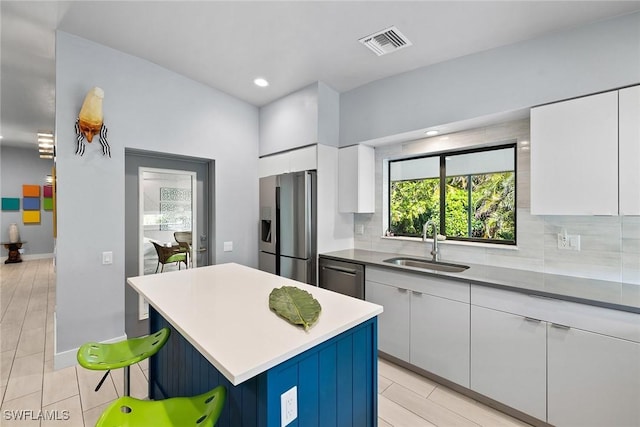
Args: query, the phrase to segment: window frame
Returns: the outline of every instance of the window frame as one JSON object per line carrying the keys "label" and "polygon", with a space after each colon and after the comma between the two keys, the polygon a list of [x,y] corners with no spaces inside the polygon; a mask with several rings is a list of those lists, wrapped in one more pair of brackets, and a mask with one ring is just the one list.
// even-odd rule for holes
{"label": "window frame", "polygon": [[[465,237],[446,236],[446,240],[455,241],[493,244],[500,245],[513,246],[517,246],[517,230],[518,188],[517,139],[503,144],[464,149],[438,152],[388,160],[387,169],[387,191],[388,195],[387,199],[387,220],[390,228],[392,215],[391,206],[391,186],[392,182],[391,177],[391,168],[393,163],[418,159],[439,157],[440,203],[440,215],[439,232],[444,235],[446,214],[446,157],[456,155],[469,154],[513,148],[514,166],[513,170],[514,176],[514,240],[488,239]],[[398,235],[398,237],[417,237],[414,235],[403,235]]]}

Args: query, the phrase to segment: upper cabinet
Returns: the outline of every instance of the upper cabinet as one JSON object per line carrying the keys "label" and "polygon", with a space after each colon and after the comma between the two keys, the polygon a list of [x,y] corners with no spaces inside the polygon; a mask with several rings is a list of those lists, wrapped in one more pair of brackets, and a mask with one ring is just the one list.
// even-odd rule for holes
{"label": "upper cabinet", "polygon": [[317,145],[306,147],[277,154],[260,158],[258,164],[260,178],[268,176],[300,171],[317,169]]}
{"label": "upper cabinet", "polygon": [[314,144],[320,144],[338,147],[339,134],[339,93],[322,82],[316,82],[259,108],[259,156],[263,157]]}
{"label": "upper cabinet", "polygon": [[640,169],[639,93],[638,86],[618,91],[613,91],[537,107],[531,110],[531,214],[539,215],[640,215],[640,194],[637,190],[640,179]]}
{"label": "upper cabinet", "polygon": [[346,213],[371,213],[375,212],[375,152],[374,148],[363,145],[357,145],[339,149],[339,155],[338,182],[339,186],[338,190],[339,212]]}
{"label": "upper cabinet", "polygon": [[616,215],[618,211],[618,92],[609,92],[533,108],[531,112],[531,214],[538,215]]}
{"label": "upper cabinet", "polygon": [[619,189],[620,204],[618,212],[622,215],[640,215],[640,86],[633,86],[619,91],[619,166],[620,170]]}

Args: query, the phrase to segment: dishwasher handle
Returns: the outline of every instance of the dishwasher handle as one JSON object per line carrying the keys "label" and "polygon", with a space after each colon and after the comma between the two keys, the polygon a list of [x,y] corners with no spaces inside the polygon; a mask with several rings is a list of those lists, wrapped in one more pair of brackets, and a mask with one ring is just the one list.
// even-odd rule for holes
{"label": "dishwasher handle", "polygon": [[345,268],[337,266],[329,265],[327,266],[322,266],[323,271],[324,270],[331,270],[342,273],[354,276],[358,273],[357,270],[353,269]]}

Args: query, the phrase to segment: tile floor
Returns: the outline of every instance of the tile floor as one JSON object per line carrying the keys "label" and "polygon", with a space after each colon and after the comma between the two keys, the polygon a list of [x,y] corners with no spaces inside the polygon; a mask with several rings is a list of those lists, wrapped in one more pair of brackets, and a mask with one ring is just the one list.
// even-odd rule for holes
{"label": "tile floor", "polygon": [[[122,394],[122,370],[114,371],[98,392],[92,391],[103,374],[98,371],[89,371],[78,366],[53,371],[53,315],[55,304],[55,282],[51,259],[26,261],[20,264],[0,265],[0,328],[0,393],[1,398],[0,426],[60,426],[93,426],[103,409],[113,400]],[[396,426],[526,426],[528,425],[384,360],[379,360],[379,427]],[[133,396],[143,398],[147,393],[147,364],[132,366],[131,392]],[[28,418],[20,420],[12,419],[19,415]]]}

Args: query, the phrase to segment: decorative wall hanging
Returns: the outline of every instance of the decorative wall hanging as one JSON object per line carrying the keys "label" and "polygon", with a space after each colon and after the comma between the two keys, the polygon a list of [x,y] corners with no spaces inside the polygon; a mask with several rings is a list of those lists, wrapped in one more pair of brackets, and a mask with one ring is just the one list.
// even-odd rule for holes
{"label": "decorative wall hanging", "polygon": [[87,93],[75,125],[77,143],[76,154],[83,155],[85,150],[85,144],[84,139],[86,138],[87,142],[91,143],[95,135],[99,135],[99,141],[102,147],[103,155],[107,155],[111,158],[110,147],[107,141],[107,129],[103,122],[102,102],[104,97],[104,91],[98,87],[94,87]]}
{"label": "decorative wall hanging", "polygon": [[38,197],[27,197],[23,198],[23,210],[27,211],[27,210],[31,211],[32,210],[40,210],[40,198]]}
{"label": "decorative wall hanging", "polygon": [[23,197],[40,197],[40,186],[38,185],[23,185]]}
{"label": "decorative wall hanging", "polygon": [[1,207],[3,211],[16,211],[20,210],[20,199],[18,198],[2,198]]}
{"label": "decorative wall hanging", "polygon": [[40,223],[40,211],[38,210],[36,211],[23,211],[23,223],[26,224],[31,224]]}
{"label": "decorative wall hanging", "polygon": [[44,186],[43,187],[43,209],[48,211],[53,210],[53,186],[51,185],[46,185]]}

